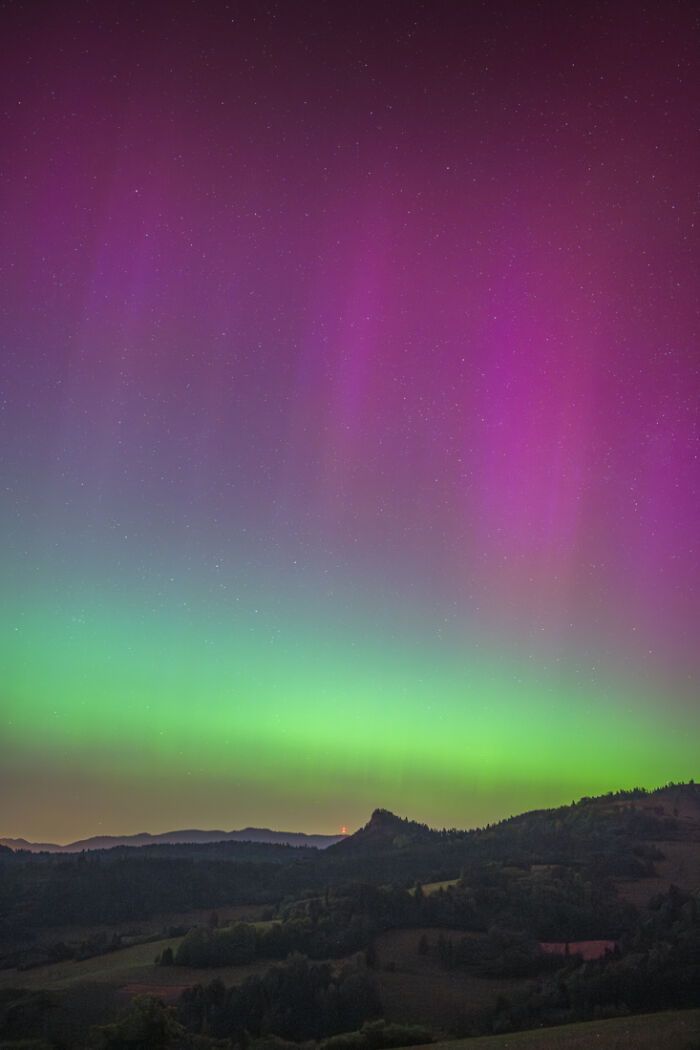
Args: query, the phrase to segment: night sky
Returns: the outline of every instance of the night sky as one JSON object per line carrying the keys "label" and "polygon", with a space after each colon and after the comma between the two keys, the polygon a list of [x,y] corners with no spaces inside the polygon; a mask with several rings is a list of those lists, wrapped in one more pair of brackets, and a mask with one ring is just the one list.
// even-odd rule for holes
{"label": "night sky", "polygon": [[695,3],[450,2],[106,3],[0,2],[0,834],[64,841],[87,834],[256,825],[329,832],[359,825],[376,805],[440,826],[467,826],[587,794],[698,776],[700,632],[698,184],[698,15]]}

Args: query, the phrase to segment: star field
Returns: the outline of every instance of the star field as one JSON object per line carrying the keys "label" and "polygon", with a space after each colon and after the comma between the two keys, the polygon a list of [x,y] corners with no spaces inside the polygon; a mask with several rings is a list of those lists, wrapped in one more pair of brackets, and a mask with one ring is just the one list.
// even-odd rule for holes
{"label": "star field", "polygon": [[0,171],[0,786],[4,834],[65,840],[92,833],[258,824],[319,832],[358,825],[377,804],[434,824],[466,826],[585,794],[696,777],[699,710],[698,410],[700,389],[697,211],[698,15],[692,3],[609,4],[416,2],[139,4],[0,3],[3,144]]}

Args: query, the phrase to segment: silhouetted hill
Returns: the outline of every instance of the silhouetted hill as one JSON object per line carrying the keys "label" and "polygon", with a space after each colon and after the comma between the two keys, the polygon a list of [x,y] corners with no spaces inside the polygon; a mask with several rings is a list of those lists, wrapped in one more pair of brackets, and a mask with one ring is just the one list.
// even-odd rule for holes
{"label": "silhouetted hill", "polygon": [[133,847],[160,845],[205,844],[236,841],[264,843],[324,849],[340,840],[341,836],[311,835],[300,832],[284,832],[261,828],[248,828],[230,831],[189,829],[156,834],[146,832],[123,836],[94,836],[64,845],[52,843],[34,843],[24,839],[0,838],[0,845],[15,850],[24,850],[35,853],[74,853],[86,850],[101,850],[124,846]]}
{"label": "silhouetted hill", "polygon": [[350,853],[364,853],[369,851],[393,849],[402,849],[434,840],[439,834],[426,825],[397,816],[388,810],[379,808],[374,810],[368,823],[353,834],[345,837],[331,846],[329,850],[341,852],[345,857]]}
{"label": "silhouetted hill", "polygon": [[472,849],[487,844],[495,850],[501,842],[511,849],[514,841],[529,852],[538,847],[534,844],[545,836],[550,851],[554,842],[575,837],[582,847],[595,829],[596,836],[604,829],[620,831],[621,824],[645,838],[655,831],[667,836],[700,842],[700,785],[691,782],[686,784],[673,784],[651,791],[640,788],[587,798],[557,808],[527,811],[482,828],[439,830],[409,819],[399,817],[384,808],[375,809],[368,823],[353,834],[345,837],[327,850],[328,858],[353,854],[379,853],[445,847],[449,844],[469,842]]}
{"label": "silhouetted hill", "polygon": [[700,787],[692,782],[684,785],[669,785],[651,792],[640,788],[586,799],[558,808],[531,811],[505,819],[496,824],[466,831],[433,829],[379,809],[362,829],[323,852],[313,866],[319,881],[333,882],[348,879],[407,884],[414,880],[434,882],[454,878],[473,867],[492,863],[529,869],[559,866],[573,873],[617,880],[623,894],[631,903],[645,903],[654,893],[663,892],[673,883],[693,893],[700,889]]}

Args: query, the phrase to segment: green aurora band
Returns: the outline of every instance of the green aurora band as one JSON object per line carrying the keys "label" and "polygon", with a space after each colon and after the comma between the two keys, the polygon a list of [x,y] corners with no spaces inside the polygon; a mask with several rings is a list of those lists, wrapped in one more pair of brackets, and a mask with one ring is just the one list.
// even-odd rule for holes
{"label": "green aurora band", "polygon": [[[444,636],[418,646],[409,631],[390,638],[385,629],[371,633],[368,616],[355,623],[349,643],[346,622],[337,630],[288,615],[282,623],[260,616],[209,617],[113,606],[84,598],[72,608],[56,610],[37,601],[2,624],[6,743],[16,763],[70,778],[79,771],[84,790],[100,796],[99,783],[129,785],[136,815],[154,832],[181,825],[182,799],[206,797],[207,824],[226,828],[259,821],[270,823],[271,810],[315,832],[360,824],[375,805],[383,805],[442,826],[465,826],[498,818],[513,809],[558,803],[586,793],[693,776],[697,753],[694,720],[659,734],[659,697],[640,683],[598,674],[581,675],[574,664],[546,669],[486,645]],[[93,814],[96,823],[118,831],[121,791],[108,810]],[[87,832],[84,813],[64,820],[65,836]],[[36,835],[49,835],[51,824],[36,819]]]}

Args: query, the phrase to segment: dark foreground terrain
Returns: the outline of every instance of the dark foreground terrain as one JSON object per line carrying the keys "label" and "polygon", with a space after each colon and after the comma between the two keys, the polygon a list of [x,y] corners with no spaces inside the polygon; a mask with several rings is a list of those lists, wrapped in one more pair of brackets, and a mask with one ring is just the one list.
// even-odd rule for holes
{"label": "dark foreground terrain", "polygon": [[378,809],[364,829],[323,850],[257,842],[170,843],[66,854],[0,849],[0,1048],[243,1048],[270,1050],[310,1043],[322,1050],[372,1050],[453,1039],[470,1048],[659,1048],[699,1050],[700,1036],[700,788],[693,783],[587,799],[557,810],[529,813],[485,829],[436,831]]}

